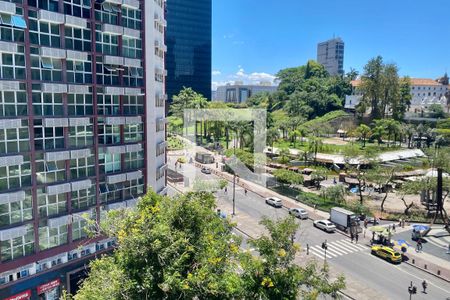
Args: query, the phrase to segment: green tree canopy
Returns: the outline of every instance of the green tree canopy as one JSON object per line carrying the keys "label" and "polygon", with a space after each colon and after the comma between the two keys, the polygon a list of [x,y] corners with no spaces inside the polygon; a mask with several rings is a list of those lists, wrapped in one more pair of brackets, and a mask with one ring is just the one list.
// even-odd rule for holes
{"label": "green tree canopy", "polygon": [[411,99],[410,90],[410,79],[407,77],[401,79],[398,74],[398,68],[396,64],[384,64],[382,56],[378,56],[368,61],[364,68],[364,72],[361,77],[362,83],[358,88],[362,93],[362,100],[357,108],[361,114],[370,108],[371,119],[387,118],[389,112],[392,112],[392,117],[396,120],[402,120],[406,111],[410,104]]}
{"label": "green tree canopy", "polygon": [[346,95],[351,93],[350,77],[330,76],[322,65],[313,60],[309,60],[306,65],[295,68],[289,68],[280,71],[277,76],[280,81],[279,90],[281,93],[273,95],[274,101],[282,104],[284,110],[288,113],[290,117],[300,116],[311,119],[341,108]]}
{"label": "green tree canopy", "polygon": [[174,95],[172,104],[170,106],[170,113],[174,116],[181,118],[184,118],[184,109],[201,108],[206,108],[208,105],[208,101],[204,96],[199,93],[195,92],[192,88],[188,88],[184,87],[178,95]]}
{"label": "green tree canopy", "polygon": [[270,235],[249,241],[261,255],[255,256],[240,249],[241,238],[232,234],[232,224],[226,219],[220,218],[215,211],[215,201],[210,193],[191,193],[171,199],[150,192],[139,202],[136,210],[122,210],[110,212],[106,222],[102,224],[102,233],[117,238],[118,248],[109,256],[104,256],[93,261],[90,265],[91,270],[88,278],[84,280],[77,294],[72,297],[76,300],[149,299],[295,299],[304,294],[304,299],[316,299],[322,294],[335,293],[344,287],[344,280],[341,276],[335,281],[330,281],[327,268],[318,271],[315,264],[307,264],[305,268],[294,264],[294,257],[300,246],[291,242],[291,238],[299,226],[292,217],[275,222],[265,220],[261,223],[266,226]]}
{"label": "green tree canopy", "polygon": [[273,174],[277,181],[283,184],[294,185],[298,185],[303,183],[303,176],[300,174],[296,172],[290,170],[282,169],[278,169],[273,172]]}

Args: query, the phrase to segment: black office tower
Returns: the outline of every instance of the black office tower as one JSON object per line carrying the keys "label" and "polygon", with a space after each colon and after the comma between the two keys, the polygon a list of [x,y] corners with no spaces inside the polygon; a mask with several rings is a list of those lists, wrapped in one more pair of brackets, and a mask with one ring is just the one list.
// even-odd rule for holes
{"label": "black office tower", "polygon": [[167,22],[166,41],[167,46],[166,63],[167,74],[166,81],[166,90],[169,101],[185,87],[189,87],[211,100],[211,71],[212,21],[212,0],[167,0],[167,4],[166,18]]}

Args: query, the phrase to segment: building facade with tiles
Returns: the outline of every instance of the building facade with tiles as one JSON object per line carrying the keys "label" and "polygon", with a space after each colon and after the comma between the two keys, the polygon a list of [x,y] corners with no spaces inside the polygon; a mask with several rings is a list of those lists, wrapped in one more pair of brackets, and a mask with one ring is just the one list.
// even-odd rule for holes
{"label": "building facade with tiles", "polygon": [[101,1],[73,0],[0,0],[0,282],[0,299],[57,299],[63,287],[73,291],[87,261],[101,253],[109,251],[114,247],[114,240],[102,238],[88,239],[85,229],[89,219],[100,220],[108,210],[134,206],[139,198],[150,188],[162,194],[166,193],[166,171],[165,64],[165,2],[161,0],[105,0]]}

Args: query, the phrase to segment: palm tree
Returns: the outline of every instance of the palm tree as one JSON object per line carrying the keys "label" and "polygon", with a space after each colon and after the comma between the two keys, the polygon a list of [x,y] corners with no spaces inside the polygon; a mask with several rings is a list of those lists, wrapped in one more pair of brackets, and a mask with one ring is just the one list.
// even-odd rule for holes
{"label": "palm tree", "polygon": [[414,126],[410,124],[403,124],[403,130],[402,130],[406,138],[408,146],[408,148],[411,148],[412,144],[412,140],[416,131]]}
{"label": "palm tree", "polygon": [[289,135],[292,143],[293,143],[293,147],[295,148],[296,146],[297,137],[301,135],[300,131],[296,129],[292,131],[291,131]]}
{"label": "palm tree", "polygon": [[416,127],[416,131],[418,136],[417,148],[422,148],[422,139],[426,131],[426,128],[422,125],[424,124],[420,124]]}
{"label": "palm tree", "polygon": [[395,139],[394,140],[394,146],[395,144],[397,135],[398,135],[400,128],[400,123],[397,121],[391,119],[387,119],[389,120],[386,120],[386,129],[388,136],[388,147],[390,146],[391,138]]}
{"label": "palm tree", "polygon": [[362,139],[363,144],[363,148],[365,148],[366,144],[366,141],[369,136],[370,138],[371,132],[371,131],[370,127],[364,124],[361,124],[356,130],[357,135]]}
{"label": "palm tree", "polygon": [[[200,95],[198,95],[193,99],[188,108],[193,109],[204,109],[208,107],[209,103],[207,100],[207,99]],[[207,131],[203,132],[204,124],[205,121],[201,120],[203,121],[200,121],[200,144],[203,144],[203,133],[204,133],[206,137],[206,132]],[[195,124],[195,135],[197,138],[197,124]]]}
{"label": "palm tree", "polygon": [[275,142],[280,138],[280,134],[278,129],[274,128],[269,128],[267,131],[267,141],[269,145],[273,148]]}

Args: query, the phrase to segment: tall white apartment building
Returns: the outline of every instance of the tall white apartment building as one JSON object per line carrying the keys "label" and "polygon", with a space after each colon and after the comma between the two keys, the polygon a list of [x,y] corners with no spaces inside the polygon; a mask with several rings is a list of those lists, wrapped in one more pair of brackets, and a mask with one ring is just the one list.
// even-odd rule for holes
{"label": "tall white apartment building", "polygon": [[317,61],[325,67],[329,74],[333,76],[338,75],[344,75],[344,41],[340,38],[334,38],[327,41],[319,43],[317,47]]}

